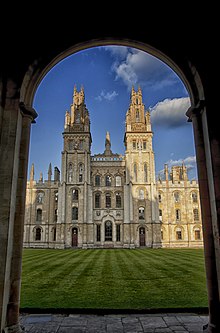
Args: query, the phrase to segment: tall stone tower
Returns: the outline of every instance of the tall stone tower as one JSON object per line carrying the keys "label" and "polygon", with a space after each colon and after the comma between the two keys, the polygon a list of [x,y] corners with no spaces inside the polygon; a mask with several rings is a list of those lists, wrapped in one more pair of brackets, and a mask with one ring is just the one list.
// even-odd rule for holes
{"label": "tall stone tower", "polygon": [[[161,247],[161,229],[159,220],[157,192],[156,187],[154,154],[152,146],[152,141],[153,133],[151,129],[150,114],[147,110],[145,113],[145,107],[142,100],[142,92],[139,86],[137,93],[132,87],[130,101],[130,105],[126,115],[126,124],[124,140],[125,147],[126,175],[126,184],[124,190],[124,202],[125,210],[124,222],[127,226],[127,231],[123,234],[129,238],[129,224],[131,224],[133,229],[134,230],[130,233],[135,235],[137,227],[139,229],[140,245],[144,246],[157,247]],[[143,237],[143,243],[141,240]]]}
{"label": "tall stone tower", "polygon": [[59,216],[58,221],[60,221],[64,229],[64,237],[65,247],[78,246],[83,247],[84,242],[86,244],[93,242],[93,236],[90,240],[91,233],[88,226],[89,222],[91,222],[92,198],[90,182],[90,151],[92,139],[91,138],[89,113],[85,104],[85,98],[83,86],[78,93],[76,86],[74,86],[73,102],[69,111],[66,112],[65,119],[65,123],[63,135],[62,168],[62,172],[61,187],[59,193]]}

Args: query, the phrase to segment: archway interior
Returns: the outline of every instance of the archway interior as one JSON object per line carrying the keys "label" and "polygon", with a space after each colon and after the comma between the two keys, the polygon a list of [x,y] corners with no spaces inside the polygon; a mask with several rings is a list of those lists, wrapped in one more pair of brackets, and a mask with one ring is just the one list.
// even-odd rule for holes
{"label": "archway interior", "polygon": [[[60,168],[61,153],[63,146],[62,135],[64,124],[65,112],[70,110],[70,106],[73,101],[72,97],[75,86],[78,92],[81,88],[85,93],[85,102],[90,114],[92,141],[92,155],[103,152],[105,148],[106,133],[110,133],[111,141],[111,148],[115,153],[124,154],[124,149],[123,139],[125,127],[125,117],[128,109],[132,87],[137,91],[140,87],[145,107],[150,113],[154,136],[153,144],[154,148],[157,176],[160,177],[164,164],[171,166],[185,164],[191,172],[190,179],[196,178],[195,157],[191,124],[187,122],[186,112],[190,105],[190,99],[186,88],[175,72],[164,63],[153,56],[133,47],[114,45],[94,47],[79,51],[69,56],[50,69],[38,86],[35,96],[33,105],[39,114],[36,125],[32,129],[29,172],[31,164],[35,163],[35,173],[36,179],[47,179],[49,163]],[[147,229],[140,229],[145,237],[140,242],[141,246],[145,246],[149,234]],[[113,236],[112,229],[105,232],[111,242]],[[72,239],[72,244],[78,244],[78,236],[77,241]]]}

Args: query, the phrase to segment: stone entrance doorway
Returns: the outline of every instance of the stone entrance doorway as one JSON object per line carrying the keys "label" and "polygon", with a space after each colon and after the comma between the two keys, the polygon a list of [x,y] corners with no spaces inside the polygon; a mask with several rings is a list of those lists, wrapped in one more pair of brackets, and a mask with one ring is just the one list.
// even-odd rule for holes
{"label": "stone entrance doorway", "polygon": [[72,231],[72,247],[77,247],[78,245],[78,232],[77,228],[73,228]]}
{"label": "stone entrance doorway", "polygon": [[142,226],[139,230],[139,240],[140,246],[145,246],[146,245],[145,238],[145,228],[143,227]]}

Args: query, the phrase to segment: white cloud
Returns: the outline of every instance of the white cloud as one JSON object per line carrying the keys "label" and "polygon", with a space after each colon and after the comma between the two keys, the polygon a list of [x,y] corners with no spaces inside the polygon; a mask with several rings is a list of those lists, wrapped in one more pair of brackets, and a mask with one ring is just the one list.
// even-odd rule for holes
{"label": "white cloud", "polygon": [[[174,166],[181,166],[183,163],[186,167],[188,172],[196,168],[196,157],[195,155],[193,156],[189,156],[181,159],[175,160],[171,159],[166,162],[165,164],[167,164],[169,169],[171,169],[173,165]],[[158,176],[160,176],[163,180],[164,176],[164,169],[157,171]],[[190,176],[189,173],[188,176]]]}
{"label": "white cloud", "polygon": [[104,48],[110,52],[114,60],[112,67],[112,70],[115,74],[115,80],[122,80],[129,90],[131,89],[132,85],[136,86],[138,84],[142,87],[150,87],[156,90],[166,87],[170,86],[177,82],[177,77],[175,73],[164,63],[155,57],[143,51],[131,48],[116,46],[111,46]]}
{"label": "white cloud", "polygon": [[124,59],[126,58],[129,51],[128,47],[112,45],[108,46],[107,47],[106,45],[105,50],[110,52],[113,57],[117,58]]}
{"label": "white cloud", "polygon": [[105,92],[103,89],[100,94],[101,95],[98,95],[95,99],[101,102],[104,99],[110,101],[111,101],[118,96],[118,93],[115,91],[109,92]]}
{"label": "white cloud", "polygon": [[188,166],[192,166],[191,165],[196,163],[196,157],[195,155],[193,156],[189,156],[182,159],[175,160],[171,159],[166,162],[165,164],[168,164],[169,168],[170,167],[177,165],[182,165],[184,162],[184,165]]}
{"label": "white cloud", "polygon": [[185,114],[188,109],[190,106],[190,101],[188,97],[182,97],[184,98],[165,99],[164,101],[158,102],[154,107],[150,108],[152,124],[163,125],[163,126],[174,127],[183,126],[187,121],[187,117]]}

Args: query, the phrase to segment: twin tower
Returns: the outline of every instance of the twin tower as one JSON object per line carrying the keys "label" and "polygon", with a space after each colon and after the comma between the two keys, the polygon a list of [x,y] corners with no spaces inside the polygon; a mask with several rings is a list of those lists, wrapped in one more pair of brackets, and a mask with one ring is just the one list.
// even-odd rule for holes
{"label": "twin tower", "polygon": [[110,134],[106,133],[105,149],[103,153],[91,156],[91,149],[92,139],[90,131],[90,122],[89,113],[86,107],[84,89],[77,91],[75,86],[73,96],[73,102],[70,108],[66,113],[63,137],[64,143],[62,157],[61,183],[59,190],[58,218],[57,223],[65,229],[64,241],[65,247],[71,246],[88,247],[124,247],[129,248],[142,246],[161,247],[161,229],[160,225],[155,176],[154,154],[152,147],[152,140],[153,134],[151,129],[150,114],[145,108],[142,99],[142,92],[140,88],[136,91],[132,88],[129,108],[126,115],[126,122],[124,139],[125,149],[125,155],[114,154],[111,149]]}

